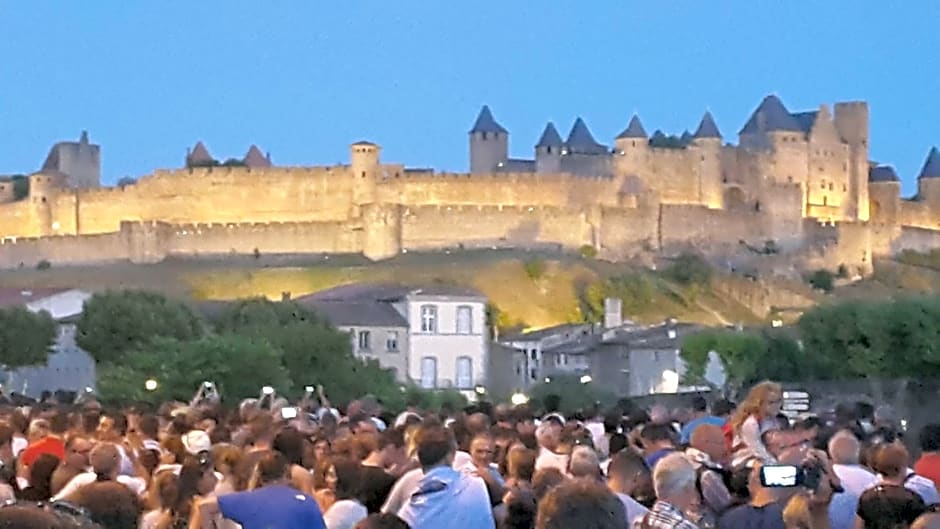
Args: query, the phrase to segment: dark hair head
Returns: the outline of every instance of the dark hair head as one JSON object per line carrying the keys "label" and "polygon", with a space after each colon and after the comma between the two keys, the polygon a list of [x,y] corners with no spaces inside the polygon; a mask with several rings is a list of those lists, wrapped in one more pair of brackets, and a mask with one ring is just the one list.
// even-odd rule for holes
{"label": "dark hair head", "polygon": [[643,441],[650,442],[654,442],[670,440],[674,440],[675,434],[674,428],[668,424],[647,424],[641,432],[640,436]]}
{"label": "dark hair head", "polygon": [[408,524],[395,514],[387,513],[377,513],[370,515],[356,524],[353,529],[410,529]]}
{"label": "dark hair head", "polygon": [[396,427],[392,428],[388,428],[378,436],[378,450],[390,446],[397,448],[401,448],[405,446],[404,428],[400,427]]}
{"label": "dark hair head", "polygon": [[718,399],[712,406],[712,413],[717,416],[722,417],[731,415],[734,411],[736,407],[734,403],[726,399]]}
{"label": "dark hair head", "polygon": [[611,478],[620,479],[628,479],[640,474],[648,474],[650,471],[643,457],[632,450],[621,450],[611,458],[608,468],[608,474]]}
{"label": "dark hair head", "polygon": [[361,464],[357,461],[346,458],[339,458],[333,461],[333,466],[336,477],[336,484],[335,495],[337,500],[358,499],[362,490],[363,485]]}
{"label": "dark hair head", "polygon": [[60,462],[59,458],[51,454],[45,453],[39,456],[29,468],[29,483],[36,491],[51,497],[51,478],[53,473],[58,466]]}
{"label": "dark hair head", "polygon": [[454,439],[451,433],[442,426],[427,425],[420,428],[416,434],[415,439],[417,447],[417,454],[420,464],[426,468],[441,464],[455,449]]}
{"label": "dark hair head", "polygon": [[536,500],[541,500],[547,493],[565,481],[565,477],[560,469],[552,467],[546,467],[535,472],[532,479],[532,488],[536,496]]}
{"label": "dark hair head", "polygon": [[0,509],[0,529],[66,529],[67,526],[60,521],[54,514],[47,512],[37,506],[16,505]]}
{"label": "dark hair head", "polygon": [[697,395],[691,399],[691,407],[693,411],[698,412],[706,412],[708,408],[708,404],[706,399],[703,396]]}
{"label": "dark hair head", "polygon": [[288,476],[289,465],[288,461],[280,452],[274,451],[270,451],[261,456],[257,464],[256,469],[260,484],[266,484],[283,479]]}
{"label": "dark hair head", "polygon": [[573,527],[589,527],[597,529],[621,529],[627,526],[626,513],[622,503],[607,487],[593,480],[575,479],[560,485],[548,492],[539,504],[536,525],[536,529],[565,529]]}
{"label": "dark hair head", "polygon": [[932,423],[924,426],[921,431],[919,438],[921,450],[925,452],[933,452],[940,451],[940,424]]}
{"label": "dark hair head", "polygon": [[290,463],[296,465],[302,465],[303,461],[304,443],[304,437],[298,430],[291,428],[285,428],[278,433],[275,437],[272,446],[273,449],[281,452]]}
{"label": "dark hair head", "polygon": [[517,488],[511,490],[506,499],[506,516],[502,527],[505,529],[528,529],[534,526],[537,510],[537,505],[535,495],[531,489],[523,488]]}
{"label": "dark hair head", "polygon": [[140,505],[135,495],[125,486],[116,482],[96,482],[83,486],[77,493],[75,503],[88,511],[93,521],[101,525],[103,529],[125,529],[129,527],[136,527],[141,512]]}
{"label": "dark hair head", "polygon": [[159,419],[154,415],[148,414],[140,417],[138,424],[138,428],[142,434],[151,439],[156,439],[159,431]]}

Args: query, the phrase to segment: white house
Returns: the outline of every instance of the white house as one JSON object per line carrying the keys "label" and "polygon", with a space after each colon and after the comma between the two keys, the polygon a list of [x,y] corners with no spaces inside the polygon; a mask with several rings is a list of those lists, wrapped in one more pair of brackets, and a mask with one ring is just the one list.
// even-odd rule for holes
{"label": "white house", "polygon": [[82,312],[85,301],[91,297],[90,293],[78,289],[46,288],[30,289],[0,288],[0,308],[9,308],[22,306],[33,312],[46,311],[58,322],[58,335],[46,365],[22,368],[4,373],[8,391],[20,393],[36,398],[44,391],[54,392],[58,390],[73,391],[79,392],[86,387],[96,387],[96,373],[95,362],[88,353],[77,346],[75,341],[76,331],[75,321]]}
{"label": "white house", "polygon": [[[392,285],[354,284],[334,288],[297,299],[299,303],[322,309],[330,309],[330,303],[359,303],[370,302],[390,305],[403,317],[407,325],[407,339],[400,342],[408,348],[403,357],[407,363],[407,378],[421,387],[428,389],[457,389],[472,399],[477,386],[486,386],[488,343],[489,334],[486,323],[486,298],[478,292],[460,287],[444,285],[435,285],[423,287],[407,287]],[[348,318],[343,327],[369,327],[371,323],[363,310],[360,323]]]}

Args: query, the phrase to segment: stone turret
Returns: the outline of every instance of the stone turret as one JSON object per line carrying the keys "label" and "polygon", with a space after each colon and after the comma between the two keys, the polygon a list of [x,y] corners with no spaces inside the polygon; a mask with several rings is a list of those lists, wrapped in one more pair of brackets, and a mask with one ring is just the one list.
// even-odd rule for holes
{"label": "stone turret", "polygon": [[918,177],[918,199],[926,202],[932,207],[940,207],[940,151],[935,145],[929,152]]}
{"label": "stone turret", "polygon": [[495,120],[488,106],[484,105],[481,110],[473,126],[469,132],[470,170],[471,174],[484,174],[494,172],[499,165],[508,162],[508,150],[509,132]]}
{"label": "stone turret", "polygon": [[561,169],[561,158],[564,147],[564,143],[554,124],[550,121],[546,126],[538,142],[535,147],[536,172],[541,173],[558,173]]}
{"label": "stone turret", "polygon": [[83,131],[78,141],[56,143],[51,149],[42,167],[41,172],[46,173],[58,173],[65,176],[62,185],[72,188],[83,189],[100,187],[101,162],[100,157],[100,146],[90,143],[87,131]]}
{"label": "stone turret", "polygon": [[642,176],[648,162],[649,150],[649,138],[638,116],[634,113],[627,126],[616,138],[614,160],[615,172],[618,176],[637,175]]}
{"label": "stone turret", "polygon": [[353,194],[353,205],[358,206],[375,202],[376,183],[381,174],[380,157],[381,148],[376,144],[366,141],[360,141],[350,145],[350,156],[351,160],[350,169],[353,180],[352,186]]}
{"label": "stone turret", "polygon": [[871,222],[879,224],[896,224],[900,207],[900,193],[901,183],[893,166],[881,165],[870,168],[868,186],[869,190],[870,214]]}
{"label": "stone turret", "polygon": [[870,216],[868,191],[869,165],[869,111],[867,103],[858,101],[837,103],[834,107],[834,123],[842,139],[849,147],[849,180],[848,193],[852,203],[850,208],[854,212],[853,216],[862,221],[868,220]]}
{"label": "stone turret", "polygon": [[721,148],[722,136],[710,112],[705,112],[698,127],[690,140],[689,147],[695,154],[692,163],[698,163],[698,175],[699,198],[700,202],[718,210],[723,207],[721,167]]}

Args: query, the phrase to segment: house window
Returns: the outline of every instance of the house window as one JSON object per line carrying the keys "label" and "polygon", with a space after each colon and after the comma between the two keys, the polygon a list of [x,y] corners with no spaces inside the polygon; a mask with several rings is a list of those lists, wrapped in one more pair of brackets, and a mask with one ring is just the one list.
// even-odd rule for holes
{"label": "house window", "polygon": [[472,330],[472,308],[468,306],[459,306],[457,309],[457,318],[456,320],[457,334],[471,334]]}
{"label": "house window", "polygon": [[386,335],[386,350],[389,352],[398,352],[399,350],[398,340],[399,336],[397,331],[389,331]]}
{"label": "house window", "polygon": [[421,363],[421,387],[425,389],[433,389],[436,387],[437,373],[437,359],[433,357],[423,357]]}
{"label": "house window", "polygon": [[533,360],[537,360],[537,350],[535,349],[531,349],[529,355],[530,353],[530,359]]}
{"label": "house window", "polygon": [[830,182],[829,185],[829,190],[832,191],[833,189],[833,183]]}
{"label": "house window", "polygon": [[472,361],[470,357],[463,356],[457,358],[456,365],[456,379],[457,387],[461,389],[467,389],[472,388],[473,384]]}
{"label": "house window", "polygon": [[370,331],[363,330],[358,332],[358,349],[367,351],[371,349],[370,345],[371,341],[371,335]]}
{"label": "house window", "polygon": [[421,332],[428,333],[437,333],[437,307],[434,305],[423,305],[420,310],[421,318]]}

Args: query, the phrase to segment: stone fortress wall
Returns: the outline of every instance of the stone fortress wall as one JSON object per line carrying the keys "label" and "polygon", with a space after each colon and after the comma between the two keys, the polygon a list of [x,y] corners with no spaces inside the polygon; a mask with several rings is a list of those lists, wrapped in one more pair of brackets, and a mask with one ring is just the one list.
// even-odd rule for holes
{"label": "stone fortress wall", "polygon": [[[871,271],[871,258],[910,248],[925,249],[940,246],[940,177],[940,152],[935,171],[926,164],[916,199],[901,200],[899,181],[868,161],[868,109],[864,103],[838,103],[831,115],[825,105],[815,112],[790,114],[774,96],[767,97],[739,134],[739,145],[726,144],[707,113],[695,134],[683,136],[680,144],[663,147],[647,136],[636,116],[610,149],[595,142],[580,119],[565,142],[549,124],[532,160],[508,159],[508,131],[497,125],[486,107],[470,133],[471,172],[461,174],[416,170],[381,162],[379,146],[363,141],[350,146],[350,164],[325,167],[214,167],[156,171],[134,183],[110,189],[89,185],[91,175],[100,174],[98,147],[89,145],[85,134],[77,144],[58,143],[40,172],[30,175],[30,194],[25,200],[0,202],[0,267],[34,266],[43,260],[58,265],[119,261],[156,262],[171,256],[189,257],[264,254],[362,253],[372,259],[386,259],[407,250],[504,247],[577,249],[590,244],[605,258],[621,259],[647,252],[672,252],[691,246],[716,256],[740,252],[742,243],[758,248],[771,239],[797,266],[847,266],[863,275]],[[85,159],[54,154],[63,144],[68,153],[91,152]]]}

